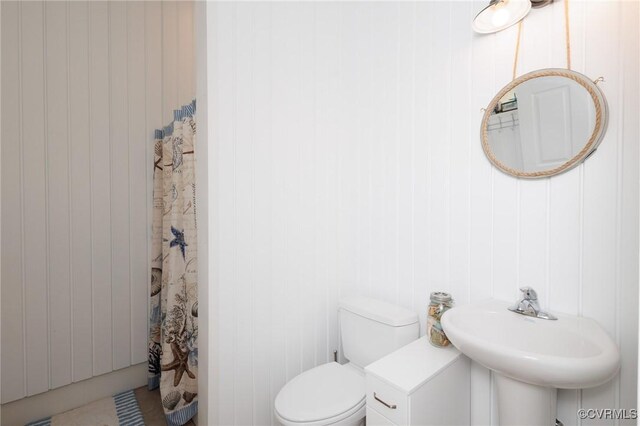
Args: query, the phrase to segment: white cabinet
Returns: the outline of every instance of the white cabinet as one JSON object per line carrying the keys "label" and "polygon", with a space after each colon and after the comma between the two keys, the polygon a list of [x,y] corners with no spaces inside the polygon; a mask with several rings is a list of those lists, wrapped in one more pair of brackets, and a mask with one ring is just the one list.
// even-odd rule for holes
{"label": "white cabinet", "polygon": [[453,347],[439,348],[433,346],[423,337],[367,366],[366,370],[366,406],[368,426],[383,425],[418,425],[425,426],[470,425],[470,360]]}

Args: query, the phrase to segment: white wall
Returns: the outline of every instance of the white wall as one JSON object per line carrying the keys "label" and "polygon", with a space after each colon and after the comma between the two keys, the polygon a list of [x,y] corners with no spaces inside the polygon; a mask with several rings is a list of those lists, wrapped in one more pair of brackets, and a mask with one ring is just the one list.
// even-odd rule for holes
{"label": "white wall", "polygon": [[172,109],[190,101],[195,94],[193,31],[193,4],[189,2],[2,2],[2,403],[8,402],[143,362],[147,359],[147,296],[153,130],[172,120]]}
{"label": "white wall", "polygon": [[[423,324],[430,291],[450,290],[459,304],[491,297],[514,301],[523,283],[537,288],[543,305],[552,310],[595,317],[622,349],[622,372],[614,381],[593,390],[559,392],[558,417],[567,425],[576,424],[576,408],[632,408],[636,406],[638,247],[638,41],[639,5],[635,2],[571,2],[572,68],[594,78],[605,76],[602,86],[610,106],[609,130],[599,150],[580,167],[551,179],[521,182],[492,168],[482,152],[478,135],[482,111],[494,94],[510,80],[517,28],[486,37],[473,34],[469,24],[481,4],[462,2],[384,3],[217,3],[213,31],[208,40],[211,58],[209,104],[215,117],[214,155],[209,166],[214,174],[215,239],[212,243],[218,265],[211,278],[219,287],[216,325],[218,354],[216,412],[219,424],[266,424],[273,422],[272,401],[283,384],[300,372],[331,359],[332,350],[338,347],[336,304],[341,295],[366,293],[419,311]],[[532,11],[524,23],[518,74],[542,67],[565,67],[563,2],[559,1],[546,8]],[[492,374],[475,364],[472,374],[472,425],[497,423]]]}
{"label": "white wall", "polygon": [[209,70],[214,71],[214,54],[208,55],[208,46],[213,43],[208,39],[215,33],[215,4],[207,2],[195,2],[194,11],[196,74],[196,95],[198,102],[196,117],[198,132],[195,148],[200,166],[196,171],[196,199],[198,219],[198,243],[197,250],[199,259],[198,280],[199,320],[198,396],[199,402],[196,425],[216,424],[214,419],[217,414],[217,406],[216,397],[218,342],[216,334],[217,322],[211,320],[217,310],[217,286],[216,275],[217,265],[212,244],[215,240],[214,234],[216,221],[214,216],[216,209],[212,207],[217,200],[214,168],[209,166],[215,164],[215,133],[216,125],[213,105],[209,105],[209,98],[214,99],[218,96],[213,90],[213,79],[209,79]]}

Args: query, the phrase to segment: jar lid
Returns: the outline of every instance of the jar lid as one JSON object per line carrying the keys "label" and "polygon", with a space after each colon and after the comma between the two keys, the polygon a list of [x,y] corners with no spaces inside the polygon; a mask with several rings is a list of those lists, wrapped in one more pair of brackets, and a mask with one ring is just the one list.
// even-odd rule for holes
{"label": "jar lid", "polygon": [[444,292],[432,292],[430,295],[431,301],[440,303],[444,303],[451,302],[452,298],[451,294]]}

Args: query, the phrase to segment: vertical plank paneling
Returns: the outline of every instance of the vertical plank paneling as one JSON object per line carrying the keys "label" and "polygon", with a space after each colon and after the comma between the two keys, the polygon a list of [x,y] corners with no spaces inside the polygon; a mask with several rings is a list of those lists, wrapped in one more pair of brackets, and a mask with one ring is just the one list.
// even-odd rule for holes
{"label": "vertical plank paneling", "polygon": [[[235,363],[236,359],[234,346],[235,326],[234,318],[235,306],[234,293],[236,281],[232,281],[230,285],[220,285],[219,290],[219,317],[226,319],[218,324],[218,340],[231,350],[219,352],[219,362],[226,367],[219,370],[218,391],[218,401],[220,410],[218,420],[220,424],[234,424],[236,411],[243,409],[235,406]],[[213,172],[216,176],[217,192],[220,203],[228,208],[218,210],[219,221],[228,225],[223,228],[218,228],[217,239],[219,245],[226,248],[219,252],[219,277],[234,277],[235,272],[234,217],[235,213],[234,196],[234,143],[220,144],[217,148],[219,158],[225,158]],[[215,90],[222,99],[227,99],[233,106],[235,84],[233,83],[235,51],[233,18],[236,4],[223,3],[216,6],[218,13],[217,25],[214,29],[216,40],[220,40],[220,44],[216,51],[215,70],[219,78],[215,83]],[[223,140],[234,141],[233,124],[235,108],[231,107],[212,109],[217,112],[217,135]],[[274,338],[274,345],[284,343]],[[284,315],[283,311],[275,311],[279,315]],[[274,299],[279,294],[274,291]]]}
{"label": "vertical plank paneling", "polygon": [[549,305],[551,309],[574,314],[579,314],[578,299],[580,280],[580,189],[580,181],[581,171],[577,169],[576,173],[564,174],[553,179],[550,184],[549,204],[548,208],[550,212],[558,212],[549,215],[549,250],[548,254],[549,264]]}
{"label": "vertical plank paneling", "polygon": [[[427,217],[429,230],[428,234],[429,246],[428,258],[429,266],[427,286],[429,293],[438,289],[449,290],[448,271],[449,264],[448,259],[449,251],[442,248],[448,247],[449,219],[449,183],[448,179],[450,143],[429,143],[428,147],[430,156],[429,160],[428,177],[429,186],[428,213]],[[447,119],[450,109],[451,97],[448,93],[450,89],[449,76],[451,72],[451,57],[447,54],[451,46],[451,37],[447,36],[442,38],[440,42],[431,41],[430,58],[430,66],[432,74],[428,81],[429,99],[442,99],[441,103],[427,102],[428,118],[428,140],[449,141],[451,121]],[[448,34],[451,20],[451,8],[448,2],[439,2],[433,4],[430,9],[428,25],[431,29],[431,37],[437,34]]]}
{"label": "vertical plank paneling", "polygon": [[[371,240],[371,296],[383,299],[395,296],[395,285],[390,279],[396,260],[393,250],[395,242],[395,226],[390,216],[395,205],[393,168],[396,130],[395,118],[396,98],[395,94],[397,57],[397,6],[392,3],[376,3],[371,6],[370,24],[379,31],[369,31],[369,40],[375,48],[385,50],[385,55],[373,55],[371,64],[376,71],[371,74],[371,84],[378,90],[372,90],[374,107],[371,111],[374,127],[370,140],[371,170],[370,178],[371,190],[370,194],[372,226],[370,230]],[[347,180],[351,179],[351,163],[338,163],[342,186],[347,185]],[[346,137],[339,145],[339,152],[350,153],[352,144]],[[351,210],[350,203],[345,205],[344,196],[341,202],[341,216],[346,215]],[[343,256],[339,256],[340,265],[351,265],[353,260]],[[344,238],[338,238],[341,245],[351,244]],[[340,123],[340,134],[347,123],[347,119]],[[341,67],[340,74],[348,74],[348,70]],[[343,267],[338,273],[345,272]]]}
{"label": "vertical plank paneling", "polygon": [[[145,361],[147,357],[148,250],[151,196],[150,176],[153,129],[167,124],[161,113],[179,107],[178,97],[190,101],[194,95],[193,5],[189,2],[169,3],[167,21],[173,42],[163,47],[162,3],[56,2],[2,3],[3,163],[2,168],[3,196],[3,311],[2,403],[8,402]],[[173,94],[167,103],[163,105],[164,86]],[[170,70],[173,81],[163,83],[165,69]]]}
{"label": "vertical plank paneling", "polygon": [[[388,64],[385,64],[383,78],[387,81],[384,85],[386,89],[384,104],[386,108],[382,136],[384,142],[381,151],[384,170],[383,193],[384,200],[381,209],[384,215],[385,224],[382,228],[383,240],[383,255],[386,260],[384,268],[383,282],[380,293],[386,301],[396,302],[399,284],[398,279],[398,225],[397,220],[398,212],[397,208],[398,202],[398,182],[399,110],[398,87],[400,79],[400,70],[398,66],[400,44],[398,40],[399,14],[399,4],[389,4],[385,26],[389,27],[388,34],[382,45],[387,52]],[[343,113],[344,121],[343,127],[350,126],[347,112]],[[353,143],[342,144],[346,152],[348,146],[353,145]],[[351,103],[347,99],[344,103],[350,107]],[[353,160],[346,170],[352,169]],[[349,72],[345,69],[344,74]]]}
{"label": "vertical plank paneling", "polygon": [[[284,312],[284,321],[283,326],[284,336],[285,378],[290,380],[301,372],[301,338],[299,320],[300,307],[299,302],[300,285],[297,281],[298,266],[292,261],[295,257],[294,252],[299,249],[295,244],[298,240],[300,222],[296,215],[299,204],[299,187],[293,182],[299,178],[297,165],[298,161],[299,147],[295,136],[299,136],[300,132],[298,121],[300,117],[297,113],[299,106],[300,69],[299,56],[302,48],[299,39],[302,28],[300,21],[300,4],[284,4],[280,11],[280,18],[289,24],[279,25],[278,32],[281,42],[278,49],[280,57],[279,62],[281,68],[279,72],[273,74],[276,80],[277,91],[280,95],[279,116],[280,123],[285,124],[286,128],[280,128],[278,133],[282,143],[278,149],[283,162],[282,172],[280,176],[283,189],[283,199],[279,206],[283,228],[278,237],[282,239],[283,253],[284,257],[279,265],[283,273],[284,291],[280,307]],[[244,83],[240,80],[236,80],[237,88]],[[238,45],[237,50],[243,49]],[[236,162],[241,160],[236,157]]]}
{"label": "vertical plank paneling", "polygon": [[1,128],[2,188],[2,269],[1,281],[2,285],[1,298],[2,319],[1,323],[2,343],[1,371],[2,403],[26,396],[25,377],[25,336],[23,332],[24,305],[23,254],[23,246],[22,161],[21,122],[22,118],[20,44],[20,4],[16,2],[4,2],[0,5],[2,9],[1,36],[2,66],[1,79],[2,124]]}
{"label": "vertical plank paneling", "polygon": [[[162,40],[162,4],[159,2],[144,2],[145,16],[144,24],[145,32],[145,85],[146,137],[149,138],[153,137],[151,129],[160,128],[168,123],[163,122],[163,92],[162,55],[163,51]],[[153,147],[149,146],[147,149],[149,162],[153,163]],[[149,191],[147,196],[150,203],[152,195]]]}
{"label": "vertical plank paneling", "polygon": [[[272,279],[273,273],[271,243],[273,236],[270,226],[272,222],[272,191],[271,180],[274,156],[270,131],[271,115],[271,79],[270,60],[271,56],[270,33],[270,4],[264,3],[252,10],[253,40],[253,66],[252,78],[254,90],[253,105],[266,105],[267,108],[251,108],[255,127],[266,131],[254,135],[254,168],[252,184],[254,189],[254,231],[255,251],[253,286],[253,338],[252,353],[254,377],[253,419],[255,424],[270,425],[272,418],[271,369],[272,363],[269,355],[271,351],[272,317],[273,309],[270,288],[263,283]],[[260,68],[265,72],[254,72]]]}
{"label": "vertical plank paneling", "polygon": [[69,81],[73,83],[73,90],[69,90],[69,116],[70,126],[69,139],[70,152],[71,214],[72,304],[73,331],[72,336],[72,358],[73,362],[72,380],[77,382],[93,376],[92,303],[92,201],[92,187],[90,129],[90,89],[89,68],[89,32],[90,20],[88,3],[82,2],[71,2],[69,6]]}
{"label": "vertical plank paneling", "polygon": [[[320,259],[326,259],[326,263],[322,264],[323,278],[326,284],[318,299],[326,305],[322,307],[327,314],[324,325],[320,326],[320,330],[327,332],[319,342],[323,343],[326,338],[326,346],[323,353],[318,362],[322,362],[323,356],[326,361],[333,360],[333,352],[341,350],[337,334],[338,321],[337,314],[337,304],[340,293],[337,252],[338,228],[338,217],[336,213],[338,181],[339,181],[337,148],[340,144],[338,122],[339,111],[334,107],[340,99],[340,88],[335,76],[339,71],[338,59],[340,54],[340,22],[334,18],[332,10],[327,7],[316,11],[317,65],[324,67],[318,70],[318,76],[327,73],[322,85],[316,86],[318,144],[322,146],[322,157],[326,165],[321,176],[324,186],[326,204],[323,211],[323,215],[326,219],[324,226],[326,230],[323,241],[323,253]],[[275,123],[271,134],[276,134]],[[318,99],[323,94],[323,100]],[[325,57],[327,62],[323,63]]]}
{"label": "vertical plank paneling", "polygon": [[47,147],[46,130],[45,58],[44,43],[45,31],[44,6],[42,2],[22,3],[21,30],[22,50],[32,54],[22,55],[22,75],[23,99],[22,112],[28,114],[28,119],[23,116],[22,125],[23,161],[24,249],[24,281],[26,298],[25,303],[26,308],[25,317],[27,395],[32,395],[49,389],[49,312],[48,308],[49,284],[47,242],[47,172],[46,157]]}
{"label": "vertical plank paneling", "polygon": [[[372,26],[372,10],[361,3],[357,21],[355,25],[358,34],[357,55],[362,77],[358,81],[358,97],[356,107],[359,116],[358,151],[358,163],[357,163],[359,183],[358,191],[357,218],[359,237],[357,267],[360,291],[364,294],[371,294],[372,288],[372,270],[370,266],[372,261],[372,247],[371,243],[372,235],[372,218],[370,206],[372,201],[370,196],[371,190],[371,162],[372,154],[369,148],[374,132],[372,124],[373,99],[372,83],[374,48],[370,38],[370,33]],[[327,158],[331,158],[335,146],[322,144],[326,147]],[[323,43],[319,43],[318,50],[318,64],[325,62],[319,53],[324,50]],[[331,34],[331,28],[327,28],[325,23],[316,31]],[[330,73],[324,80],[324,85],[331,87]],[[341,295],[349,296],[344,290],[341,285],[339,289]],[[330,123],[318,123],[320,133],[322,128]],[[324,68],[319,68],[319,77],[325,75]],[[325,16],[330,14],[329,8],[322,8]],[[336,40],[328,46],[330,50],[340,40]],[[328,70],[332,69],[330,63],[323,66]],[[331,98],[323,103],[331,104]],[[331,186],[326,189],[331,194]],[[322,40],[329,36],[323,34]],[[331,227],[331,222],[326,224]],[[332,200],[328,196],[327,201]],[[326,211],[330,211],[329,205]]]}
{"label": "vertical plank paneling", "polygon": [[93,317],[93,375],[101,374],[111,371],[113,367],[112,344],[112,270],[111,266],[112,256],[111,233],[111,182],[110,111],[110,98],[109,13],[110,3],[89,3],[90,19],[89,55],[90,101],[91,172],[92,236],[92,280],[93,290],[92,295]]}
{"label": "vertical plank paneling", "polygon": [[[286,214],[289,227],[285,244],[288,260],[293,259],[303,248],[302,226],[304,222],[303,201],[304,193],[301,186],[294,184],[292,178],[299,183],[302,178],[301,154],[303,150],[302,138],[305,130],[303,126],[304,116],[302,89],[305,83],[302,58],[306,49],[305,40],[306,18],[304,4],[290,4],[287,10],[288,19],[297,21],[294,25],[289,25],[285,33],[288,40],[284,47],[285,64],[289,70],[280,77],[289,79],[286,100],[283,110],[290,123],[286,137],[283,155],[288,166],[287,171],[288,177],[285,182],[288,203]],[[304,284],[302,280],[302,261],[287,264],[287,294],[286,301],[288,317],[287,322],[287,374],[290,379],[303,371],[304,319],[302,300],[304,296]]]}
{"label": "vertical plank paneling", "polygon": [[[337,100],[335,107],[338,112],[338,127],[346,129],[342,137],[355,142],[350,144],[340,145],[339,156],[339,168],[343,174],[339,181],[338,195],[340,205],[348,206],[357,201],[359,195],[358,190],[358,168],[353,166],[357,164],[358,134],[358,126],[347,126],[343,125],[344,120],[358,120],[360,111],[354,110],[350,102],[357,99],[359,68],[357,26],[353,25],[360,11],[358,5],[353,2],[342,6],[339,15],[340,36],[343,41],[339,52],[340,80],[340,91],[345,94]],[[359,288],[358,263],[353,261],[359,257],[359,241],[361,237],[357,219],[358,213],[357,209],[346,208],[341,215],[340,232],[344,237],[339,239],[338,251],[339,275],[343,278],[340,287],[343,296],[358,294]],[[353,111],[351,116],[347,111]],[[354,72],[345,72],[352,69]],[[348,163],[351,167],[345,167]]]}
{"label": "vertical plank paneling", "polygon": [[50,196],[48,204],[49,280],[50,340],[51,387],[54,388],[71,383],[71,334],[70,251],[69,149],[68,140],[68,91],[67,12],[67,2],[45,3],[46,31],[46,86],[47,130],[47,179]]}
{"label": "vertical plank paneling", "polygon": [[[301,218],[299,252],[303,257],[299,264],[298,280],[301,284],[300,293],[300,307],[303,319],[300,324],[301,342],[301,370],[305,371],[316,365],[315,360],[314,312],[315,300],[312,296],[314,287],[316,285],[314,271],[314,258],[316,242],[314,231],[319,222],[316,215],[317,211],[316,200],[317,189],[314,178],[318,164],[315,158],[315,147],[314,132],[315,118],[314,85],[309,83],[315,80],[315,54],[314,37],[315,9],[313,3],[304,3],[301,15],[302,30],[300,36],[300,41],[303,48],[300,57],[300,65],[301,83],[298,89],[301,100],[308,100],[308,102],[300,102],[300,135],[298,139],[300,148],[298,164],[301,187],[310,189],[300,191],[300,214]],[[252,79],[255,88],[255,75]]]}
{"label": "vertical plank paneling", "polygon": [[470,276],[474,278],[470,285],[470,301],[476,301],[488,297],[492,294],[492,277],[493,213],[492,206],[493,200],[492,177],[493,173],[490,164],[486,161],[479,142],[475,144],[482,116],[481,108],[485,108],[494,95],[494,82],[493,67],[485,65],[494,63],[497,54],[494,49],[494,37],[474,37],[472,43],[472,69],[476,70],[471,77],[472,108],[469,112],[471,116],[469,151],[471,155],[470,204],[471,215],[470,232],[470,252],[472,256],[470,260]]}
{"label": "vertical plank paneling", "polygon": [[126,2],[115,2],[109,6],[109,109],[109,126],[110,168],[111,251],[112,345],[113,369],[118,369],[131,365],[131,329],[130,254],[130,199],[129,152],[128,69],[127,60],[128,56],[127,7]]}
{"label": "vertical plank paneling", "polygon": [[[235,330],[250,333],[240,315],[262,309],[257,297],[270,290],[270,360],[234,355],[244,344],[230,331],[220,333],[227,350],[222,350],[220,391],[234,389],[234,404],[225,404],[220,423],[240,422],[249,418],[242,405],[251,399],[243,394],[249,375],[253,377],[254,421],[263,418],[256,413],[272,401],[287,379],[310,366],[309,345],[315,344],[314,364],[322,363],[338,341],[337,302],[339,295],[365,294],[409,306],[420,313],[422,325],[429,292],[438,288],[450,289],[459,304],[491,297],[512,300],[521,284],[533,285],[551,310],[592,315],[605,282],[615,282],[608,310],[597,317],[621,342],[627,335],[635,344],[634,328],[625,324],[630,312],[618,295],[637,277],[634,259],[619,257],[628,250],[637,253],[637,240],[620,239],[620,230],[636,229],[623,207],[627,202],[637,207],[635,174],[625,171],[626,157],[618,130],[607,133],[608,154],[599,152],[585,165],[548,181],[518,181],[491,168],[477,140],[482,111],[498,89],[511,80],[517,26],[487,37],[471,33],[468,23],[481,5],[468,2],[429,2],[413,4],[318,4],[313,7],[314,24],[308,22],[311,10],[299,5],[270,5],[270,14],[254,5],[220,7],[217,46],[219,66],[216,83],[220,89],[221,148],[218,168],[220,187],[221,270],[219,275],[224,301],[239,309],[221,306],[220,318],[235,324]],[[529,15],[523,31],[518,74],[564,63],[563,3],[557,3]],[[599,33],[618,26],[617,5],[574,2],[572,6],[574,63],[586,63],[585,71],[599,75],[603,59],[597,53],[606,41],[584,30],[599,20]],[[472,424],[497,424],[495,388],[489,371],[474,363],[471,382]],[[582,406],[618,406],[633,384],[621,379],[586,394]],[[579,392],[561,391],[558,412],[565,424],[574,424]],[[250,273],[242,268],[262,268],[257,257],[264,248],[271,251],[269,275]],[[270,51],[260,48],[244,33],[265,27]],[[635,372],[635,349],[623,345],[623,367]],[[248,184],[246,174],[269,173],[270,180],[256,187]],[[615,49],[610,49],[606,74],[620,72]],[[606,94],[610,104],[622,111],[618,84]],[[258,139],[268,132],[271,155],[259,154]],[[312,281],[319,296],[312,304],[305,296]],[[606,43],[616,47],[619,30],[607,32]],[[309,335],[308,311],[316,310],[316,326]],[[266,277],[262,289],[246,284],[258,276]],[[270,206],[270,219],[265,218],[258,206]],[[267,376],[271,384],[269,393],[260,391]],[[315,151],[308,151],[308,140],[315,140]],[[252,358],[252,369],[238,366]],[[247,62],[254,65],[252,74],[243,69]],[[313,38],[303,28],[314,25]],[[607,207],[595,205],[604,195]],[[614,125],[619,129],[626,121],[619,118]],[[244,14],[253,14],[249,27]],[[616,305],[626,313],[614,313]],[[595,230],[601,220],[605,229]]]}
{"label": "vertical plank paneling", "polygon": [[[450,208],[449,233],[450,237],[449,252],[449,275],[448,279],[451,293],[454,294],[459,304],[469,301],[470,295],[469,287],[470,283],[469,270],[470,255],[469,250],[470,214],[469,204],[471,171],[469,166],[471,158],[469,150],[469,127],[454,121],[449,127],[450,148],[448,177],[450,188]],[[471,77],[468,70],[471,65],[471,52],[469,48],[473,35],[467,31],[468,23],[473,17],[471,3],[453,3],[451,13],[451,47],[452,52],[449,84],[451,101],[447,113],[451,117],[459,115],[459,110],[468,111],[472,110],[471,89]]]}
{"label": "vertical plank paneling", "polygon": [[177,52],[177,69],[180,70],[177,77],[178,91],[178,105],[184,105],[189,103],[193,98],[195,91],[195,67],[189,64],[194,64],[195,55],[194,27],[193,23],[194,3],[190,1],[179,3],[176,11],[178,20],[177,27],[177,37],[178,41]]}
{"label": "vertical plank paneling", "polygon": [[519,182],[520,187],[519,195],[519,251],[517,277],[514,284],[518,286],[532,286],[538,291],[541,302],[548,306],[549,295],[547,291],[547,215],[548,201],[547,196],[548,180],[540,180],[536,181]]}
{"label": "vertical plank paneling", "polygon": [[[236,275],[235,298],[245,305],[249,311],[253,312],[254,300],[252,292],[254,285],[253,262],[255,245],[253,241],[253,209],[254,199],[253,178],[254,163],[253,144],[254,146],[252,95],[254,88],[253,77],[253,30],[251,8],[247,3],[241,3],[236,6],[235,32],[234,37],[237,44],[245,48],[237,52],[234,74],[236,79],[245,83],[235,87],[236,96],[234,127],[235,149],[235,199],[236,213],[234,218],[236,223],[235,236],[237,246],[247,248],[236,252],[238,264],[243,266],[237,268]],[[246,408],[237,413],[235,421],[239,424],[254,424],[253,413],[253,374],[237,374],[243,371],[253,371],[253,316],[236,315],[235,332],[235,360],[236,383],[234,387],[236,406]]]}
{"label": "vertical plank paneling", "polygon": [[[583,251],[584,255],[582,293],[583,314],[596,319],[612,338],[617,339],[616,310],[618,292],[614,290],[608,298],[602,298],[603,284],[607,283],[614,288],[618,287],[620,278],[616,263],[617,247],[619,235],[618,230],[617,204],[621,188],[617,183],[618,159],[618,150],[622,149],[619,139],[618,121],[621,113],[621,83],[618,78],[613,78],[607,84],[605,89],[608,103],[612,106],[609,111],[609,126],[605,137],[597,152],[597,161],[585,162]],[[610,24],[619,22],[618,7],[590,2],[587,6],[586,42],[598,55],[586,55],[585,71],[588,75],[597,73],[606,75],[617,76],[617,59],[619,55],[619,29],[611,29]],[[582,390],[582,407],[616,407],[616,402],[615,380],[596,388]],[[614,424],[614,420],[585,420],[581,424]],[[598,37],[594,36],[597,31],[605,31],[605,35]]]}
{"label": "vertical plank paneling", "polygon": [[145,98],[146,86],[139,83],[146,80],[145,62],[145,5],[141,2],[128,2],[127,7],[127,49],[128,139],[129,175],[129,215],[130,273],[131,359],[133,365],[147,360],[146,348],[147,328],[148,279],[147,238],[147,207],[149,203],[148,197],[147,172],[151,167],[146,154],[151,148],[150,134],[146,119]]}
{"label": "vertical plank paneling", "polygon": [[[424,332],[426,321],[426,311],[423,306],[429,295],[426,284],[428,277],[428,269],[429,231],[427,219],[428,207],[428,181],[429,171],[427,166],[430,158],[426,141],[429,137],[428,132],[428,110],[429,88],[428,79],[420,77],[421,71],[428,68],[430,61],[430,43],[415,42],[414,65],[416,72],[413,106],[414,121],[413,132],[415,140],[413,150],[413,212],[413,276],[414,284],[412,289],[413,299],[413,309],[419,312],[420,318],[421,332]],[[420,2],[416,4],[414,25],[416,29],[415,36],[417,41],[422,40],[429,40],[431,33],[431,27],[422,23],[429,19],[430,12],[426,3]],[[375,54],[373,45],[371,47],[371,55]],[[373,91],[372,86],[368,90]]]}
{"label": "vertical plank paneling", "polygon": [[[316,178],[320,189],[319,216],[325,219],[318,228],[319,238],[318,254],[315,267],[318,272],[319,283],[314,293],[317,301],[316,309],[318,310],[316,330],[318,347],[316,357],[317,363],[329,361],[332,351],[338,349],[338,343],[334,333],[337,318],[334,314],[336,307],[332,301],[337,295],[335,241],[337,218],[333,209],[335,205],[337,179],[335,175],[337,158],[334,153],[337,142],[335,131],[336,113],[332,106],[337,95],[337,84],[332,77],[337,72],[338,36],[338,21],[332,18],[331,9],[317,5],[315,9],[315,19],[314,32],[317,74],[314,82],[315,116],[315,135],[318,161],[327,165],[323,168],[316,168]],[[274,120],[272,127],[272,135],[280,132]],[[273,103],[277,102],[275,89],[272,98]],[[273,72],[277,69],[274,63]],[[275,15],[273,21],[278,22]],[[276,143],[275,136],[272,142]]]}
{"label": "vertical plank paneling", "polygon": [[[397,67],[398,103],[397,137],[398,149],[396,161],[397,173],[397,179],[396,183],[398,195],[396,209],[396,219],[398,247],[397,254],[396,300],[398,304],[409,309],[413,308],[413,237],[413,182],[415,170],[412,163],[415,149],[414,128],[414,116],[413,103],[415,88],[415,35],[416,27],[413,18],[415,14],[415,4],[403,3],[399,8],[399,14],[398,21],[407,23],[398,27],[398,47]],[[358,142],[358,153],[357,164],[363,149],[363,142],[361,138]],[[358,132],[361,136],[363,123],[360,122]],[[361,213],[360,202],[357,209],[358,217]],[[360,196],[360,179],[358,180],[358,196]],[[362,11],[356,21],[362,21]],[[360,36],[357,41],[359,48],[361,43]],[[360,103],[361,89],[358,93]],[[355,224],[359,228],[359,220]],[[361,266],[359,261],[356,266]],[[363,274],[359,271],[359,277]]]}
{"label": "vertical plank paneling", "polygon": [[[329,355],[327,325],[327,289],[331,287],[327,279],[328,273],[328,262],[330,254],[327,248],[328,231],[326,227],[327,221],[319,218],[326,217],[324,213],[327,206],[326,198],[328,194],[324,185],[325,180],[324,169],[320,167],[315,167],[314,181],[316,189],[316,219],[318,224],[315,229],[315,250],[313,266],[313,271],[314,286],[309,294],[317,301],[313,304],[314,322],[314,333],[315,353],[314,360],[316,364],[328,359]],[[315,4],[313,12],[313,24],[311,28],[313,32],[313,45],[316,76],[313,85],[314,113],[313,138],[315,151],[314,155],[318,162],[326,163],[327,145],[322,143],[321,116],[320,89],[327,79],[320,71],[321,43],[322,33],[318,30],[323,19],[322,8]],[[274,102],[272,93],[269,102]]]}
{"label": "vertical plank paneling", "polygon": [[171,122],[173,119],[173,110],[179,108],[178,80],[180,77],[178,71],[178,20],[177,7],[178,3],[174,1],[161,2],[162,15],[161,20],[155,23],[161,25],[162,57],[162,91],[163,117],[164,124]]}
{"label": "vertical plank paneling", "polygon": [[[638,299],[638,236],[639,214],[638,189],[633,183],[638,181],[639,170],[637,160],[639,156],[639,148],[636,142],[640,137],[640,126],[637,116],[640,109],[640,83],[637,77],[640,66],[640,36],[637,23],[640,19],[640,5],[636,2],[628,2],[621,7],[623,33],[621,43],[621,80],[624,84],[623,96],[624,114],[622,118],[621,140],[623,141],[623,151],[619,154],[622,158],[620,184],[624,184],[620,208],[620,248],[619,271],[620,275],[617,313],[619,330],[618,341],[623,355],[619,387],[620,398],[618,402],[620,407],[633,407],[637,406],[638,348],[636,339],[638,335],[638,307],[636,303]],[[636,420],[622,421],[622,424],[633,424]]]}

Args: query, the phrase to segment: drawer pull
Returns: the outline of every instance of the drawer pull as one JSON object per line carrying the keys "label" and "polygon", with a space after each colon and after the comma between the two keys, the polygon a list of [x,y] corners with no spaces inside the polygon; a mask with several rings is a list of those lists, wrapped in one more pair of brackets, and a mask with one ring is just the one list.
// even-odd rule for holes
{"label": "drawer pull", "polygon": [[395,409],[397,408],[396,404],[389,404],[384,401],[378,397],[375,391],[373,395],[375,400],[381,403],[385,406],[390,409]]}

